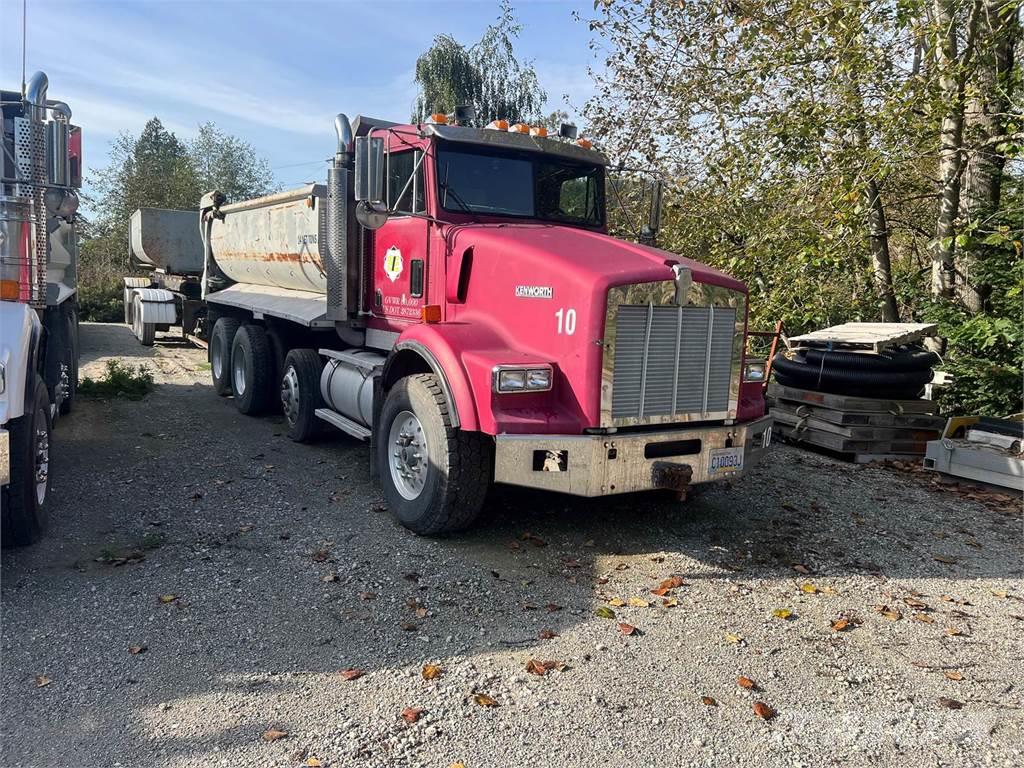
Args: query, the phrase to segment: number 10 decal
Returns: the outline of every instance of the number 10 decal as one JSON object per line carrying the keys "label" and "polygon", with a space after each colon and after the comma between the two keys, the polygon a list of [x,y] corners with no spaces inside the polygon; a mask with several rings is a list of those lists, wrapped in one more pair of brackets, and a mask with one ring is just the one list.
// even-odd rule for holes
{"label": "number 10 decal", "polygon": [[576,310],[573,308],[561,308],[555,312],[557,320],[557,334],[574,335],[576,328]]}

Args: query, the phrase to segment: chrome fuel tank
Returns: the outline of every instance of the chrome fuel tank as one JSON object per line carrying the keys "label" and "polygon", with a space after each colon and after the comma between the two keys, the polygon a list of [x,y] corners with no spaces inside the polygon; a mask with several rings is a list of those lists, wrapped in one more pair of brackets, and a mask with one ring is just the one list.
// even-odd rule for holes
{"label": "chrome fuel tank", "polygon": [[323,212],[326,208],[326,188],[322,185],[310,184],[298,189],[222,206],[223,219],[213,220],[210,238],[213,258],[225,276],[239,283],[271,286],[327,294],[327,283],[321,251]]}

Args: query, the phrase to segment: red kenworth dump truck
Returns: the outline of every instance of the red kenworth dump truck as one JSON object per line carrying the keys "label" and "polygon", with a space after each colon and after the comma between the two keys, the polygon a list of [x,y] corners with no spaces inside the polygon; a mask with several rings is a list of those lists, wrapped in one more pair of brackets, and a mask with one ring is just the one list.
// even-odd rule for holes
{"label": "red kenworth dump truck", "polygon": [[247,414],[281,407],[293,440],[310,440],[325,423],[371,443],[374,465],[392,512],[411,530],[430,535],[465,527],[478,516],[491,483],[506,483],[591,497],[659,489],[683,493],[689,485],[740,476],[771,441],[762,393],[763,361],[744,360],[748,296],[744,285],[723,273],[671,253],[611,237],[606,232],[605,157],[583,140],[547,136],[542,129],[496,121],[484,129],[459,125],[438,114],[427,124],[405,125],[337,115],[338,147],[325,184],[232,203],[216,192],[203,197],[199,221],[185,212],[144,210],[133,218],[132,244],[139,264],[154,268],[150,279],[126,279],[126,317],[142,340],[152,344],[154,331],[181,322],[185,335],[208,341],[214,387]]}

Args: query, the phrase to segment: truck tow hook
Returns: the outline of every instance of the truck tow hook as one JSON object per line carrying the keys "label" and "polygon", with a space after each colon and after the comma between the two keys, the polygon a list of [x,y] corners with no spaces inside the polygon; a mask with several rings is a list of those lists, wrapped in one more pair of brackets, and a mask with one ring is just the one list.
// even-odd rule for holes
{"label": "truck tow hook", "polygon": [[655,462],[652,467],[652,480],[655,487],[673,492],[676,496],[678,501],[685,501],[689,489],[693,471],[691,466],[687,464],[676,464],[668,462]]}

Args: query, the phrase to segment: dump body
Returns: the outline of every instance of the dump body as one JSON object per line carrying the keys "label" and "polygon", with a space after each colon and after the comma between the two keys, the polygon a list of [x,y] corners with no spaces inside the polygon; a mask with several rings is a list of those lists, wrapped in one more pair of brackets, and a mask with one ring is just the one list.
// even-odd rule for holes
{"label": "dump body", "polygon": [[[326,204],[326,191],[323,185],[310,184],[295,190],[223,206],[220,210],[224,217],[213,220],[210,238],[213,258],[223,274],[234,282],[327,294],[327,281],[320,249],[322,239],[321,210]],[[193,221],[193,229],[198,232],[198,216]]]}
{"label": "dump body", "polygon": [[130,220],[130,254],[139,264],[172,274],[183,275],[200,275],[203,270],[203,247],[196,212],[154,208],[140,208],[133,213]]}

